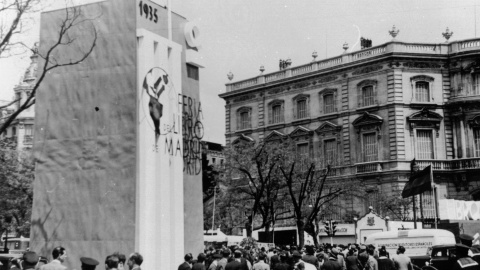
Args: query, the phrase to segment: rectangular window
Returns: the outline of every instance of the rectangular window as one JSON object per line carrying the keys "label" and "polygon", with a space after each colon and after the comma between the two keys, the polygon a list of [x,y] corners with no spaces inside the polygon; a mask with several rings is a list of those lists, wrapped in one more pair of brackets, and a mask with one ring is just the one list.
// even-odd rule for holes
{"label": "rectangular window", "polygon": [[365,207],[367,212],[369,211],[369,207],[374,207],[372,208],[376,210],[374,211],[380,211],[381,209],[379,202],[379,194],[378,190],[371,190],[366,192],[368,193],[367,194],[365,203],[366,203]]}
{"label": "rectangular window", "polygon": [[416,133],[417,136],[416,141],[417,141],[416,146],[417,155],[416,155],[418,159],[434,159],[433,142],[432,130],[417,130]]}
{"label": "rectangular window", "polygon": [[335,165],[335,163],[337,155],[337,143],[335,139],[331,139],[329,140],[325,140],[324,143],[324,156],[325,162],[329,165]]}
{"label": "rectangular window", "polygon": [[363,143],[362,148],[363,146],[364,162],[366,162],[377,161],[378,157],[378,150],[377,137],[375,132],[371,133],[367,133],[363,134]]}
{"label": "rectangular window", "polygon": [[324,111],[326,114],[329,113],[333,113],[334,111],[334,95],[332,94],[328,94],[330,95],[326,95],[322,98],[324,98]]}
{"label": "rectangular window", "polygon": [[250,128],[250,117],[249,112],[241,112],[240,115],[240,129],[245,129]]}
{"label": "rectangular window", "polygon": [[302,100],[297,101],[297,119],[307,118],[307,101],[304,99]]}
{"label": "rectangular window", "polygon": [[33,125],[25,125],[25,135],[28,136],[32,136],[33,134]]}
{"label": "rectangular window", "polygon": [[473,130],[474,138],[475,156],[476,157],[480,157],[480,128],[476,128]]}
{"label": "rectangular window", "polygon": [[370,106],[375,105],[375,99],[373,86],[365,86],[367,87],[363,87],[362,92],[363,102],[363,106]]}
{"label": "rectangular window", "polygon": [[472,77],[473,77],[472,84],[473,82],[472,93],[473,91],[472,95],[480,95],[480,74],[473,74]]}
{"label": "rectangular window", "polygon": [[198,81],[199,79],[199,68],[195,66],[188,64],[187,65],[187,77]]}
{"label": "rectangular window", "polygon": [[272,107],[272,123],[278,123],[283,122],[282,106],[280,105],[275,105],[273,106]]}
{"label": "rectangular window", "polygon": [[416,82],[415,85],[415,100],[418,102],[428,102],[430,101],[429,90],[429,83],[427,82]]}
{"label": "rectangular window", "polygon": [[301,156],[302,157],[308,157],[309,153],[309,147],[308,143],[299,143],[301,144],[297,144],[297,154]]}
{"label": "rectangular window", "polygon": [[16,136],[16,127],[12,127],[12,136]]}

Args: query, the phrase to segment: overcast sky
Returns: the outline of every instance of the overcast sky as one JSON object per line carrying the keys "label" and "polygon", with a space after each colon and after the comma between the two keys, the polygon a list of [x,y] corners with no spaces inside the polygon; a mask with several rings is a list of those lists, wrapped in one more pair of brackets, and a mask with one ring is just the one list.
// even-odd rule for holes
{"label": "overcast sky", "polygon": [[[217,96],[226,89],[224,84],[228,81],[226,74],[230,71],[234,74],[234,81],[250,78],[259,74],[259,66],[264,65],[267,73],[277,71],[279,59],[291,58],[293,66],[305,64],[312,60],[312,51],[318,51],[318,60],[339,55],[343,52],[342,46],[345,41],[350,45],[350,50],[358,50],[360,36],[372,39],[374,46],[390,41],[391,37],[388,32],[394,24],[400,31],[397,40],[408,42],[433,43],[441,43],[446,42],[442,35],[447,26],[455,33],[450,41],[474,38],[480,34],[480,22],[475,22],[475,11],[480,14],[480,0],[350,0],[184,0],[172,0],[173,10],[191,21],[195,21],[200,29],[200,37],[202,44],[201,53],[205,59],[206,68],[201,70],[200,75],[201,98],[204,111],[205,140],[224,144],[225,122],[224,101]],[[30,62],[28,56],[0,59],[0,100],[10,100],[13,95],[12,89]],[[32,44],[39,36],[34,24],[24,36],[28,44]],[[54,7],[59,2],[50,0]],[[76,2],[93,2],[91,1],[77,0]]]}

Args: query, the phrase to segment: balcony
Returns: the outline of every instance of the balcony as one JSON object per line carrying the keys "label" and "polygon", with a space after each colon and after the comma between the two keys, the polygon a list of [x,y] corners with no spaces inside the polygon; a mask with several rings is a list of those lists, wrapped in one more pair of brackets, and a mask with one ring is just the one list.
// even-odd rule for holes
{"label": "balcony", "polygon": [[444,171],[461,170],[476,169],[480,169],[480,160],[479,156],[474,158],[469,158],[450,160],[417,160],[417,164],[421,170],[428,166],[432,164],[432,169],[435,171]]}
{"label": "balcony", "polygon": [[377,161],[373,162],[361,163],[355,165],[357,174],[368,173],[380,172],[383,170],[382,163]]}

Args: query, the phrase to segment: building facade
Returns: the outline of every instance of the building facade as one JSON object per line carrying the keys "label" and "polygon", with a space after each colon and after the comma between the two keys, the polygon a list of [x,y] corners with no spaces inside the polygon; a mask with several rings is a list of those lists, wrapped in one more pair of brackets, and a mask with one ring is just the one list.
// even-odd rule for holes
{"label": "building facade", "polygon": [[[415,158],[420,169],[432,164],[438,198],[449,198],[473,200],[480,200],[480,180],[474,176],[480,170],[480,38],[439,44],[409,43],[395,41],[338,56],[293,67],[285,66],[278,71],[236,82],[226,83],[226,92],[220,95],[226,102],[226,146],[240,139],[272,140],[289,136],[296,140],[298,151],[303,151],[331,166],[330,179],[336,181],[363,180],[368,194],[363,198],[341,198],[338,214],[332,218],[345,220],[348,213],[366,214],[370,205],[377,209],[379,195],[398,194],[408,180],[410,173],[410,162]],[[423,210],[426,218],[434,216],[431,196],[423,196]]]}
{"label": "building facade", "polygon": [[[9,127],[6,132],[0,135],[0,138],[13,138],[17,145],[17,149],[23,150],[32,148],[33,144],[34,127],[35,105],[34,104],[19,114]],[[14,87],[14,96],[12,101],[17,100],[13,105],[0,110],[0,124],[4,122],[12,113],[16,111],[21,104],[23,104],[30,95],[36,81],[36,74],[38,62],[38,54],[36,44],[32,51],[34,52],[31,57],[31,62],[24,75],[21,79],[19,84]]]}

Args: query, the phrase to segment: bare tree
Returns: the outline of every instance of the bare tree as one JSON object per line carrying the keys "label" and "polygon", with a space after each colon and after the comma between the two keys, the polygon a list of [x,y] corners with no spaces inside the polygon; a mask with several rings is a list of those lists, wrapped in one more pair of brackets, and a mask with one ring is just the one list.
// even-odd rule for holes
{"label": "bare tree", "polygon": [[279,167],[282,173],[284,181],[288,191],[295,216],[294,217],[298,231],[300,247],[304,246],[304,231],[313,236],[315,245],[319,244],[317,237],[319,231],[318,224],[318,217],[322,210],[334,200],[343,195],[347,195],[359,190],[359,185],[352,182],[357,180],[341,181],[327,181],[330,170],[330,165],[322,166],[324,162],[318,162],[308,154],[297,152],[296,145],[293,141],[285,142],[283,147],[284,153],[281,159],[282,163]]}
{"label": "bare tree", "polygon": [[402,198],[401,191],[397,191],[390,194],[380,194],[378,198],[379,209],[384,216],[390,216],[392,219],[397,220],[405,221],[411,219],[413,211],[413,204],[411,198]]}
{"label": "bare tree", "polygon": [[[8,115],[0,125],[0,134],[4,133],[10,125],[17,117],[23,111],[35,104],[35,99],[37,91],[45,78],[52,70],[60,67],[76,65],[88,58],[91,54],[96,45],[97,39],[97,31],[92,21],[96,18],[86,18],[82,12],[80,7],[65,8],[64,17],[58,24],[57,36],[52,44],[48,44],[48,46],[42,46],[43,50],[39,52],[37,48],[32,49],[33,53],[37,53],[42,60],[43,66],[38,68],[35,81],[30,92],[25,100],[14,100],[11,104],[18,102],[18,105],[12,113]],[[14,37],[22,32],[21,21],[27,12],[33,9],[38,0],[17,0],[13,1],[3,0],[0,7],[0,13],[9,11],[15,12],[16,16],[10,26],[0,25],[0,57],[8,52],[15,46],[21,43],[20,41],[15,41]],[[75,34],[80,29],[84,31],[86,27],[91,34],[91,41],[90,45],[83,49],[76,45],[80,37]],[[75,57],[67,59],[58,56],[62,48],[75,47],[76,53]]]}
{"label": "bare tree", "polygon": [[[274,219],[273,217],[278,205],[276,202],[278,198],[278,192],[281,188],[281,184],[277,176],[277,166],[279,162],[278,148],[267,143],[257,143],[249,141],[240,141],[226,150],[225,176],[226,174],[225,183],[231,196],[234,197],[238,204],[241,204],[245,210],[246,221],[245,226],[247,232],[247,236],[251,237],[252,231],[267,227],[269,229]],[[254,220],[257,215],[261,217],[260,222],[255,225]]]}

